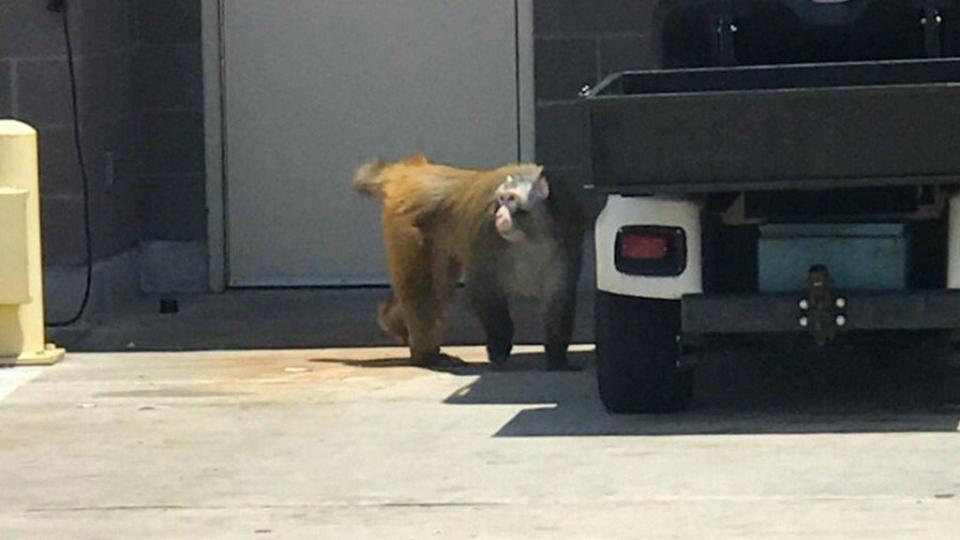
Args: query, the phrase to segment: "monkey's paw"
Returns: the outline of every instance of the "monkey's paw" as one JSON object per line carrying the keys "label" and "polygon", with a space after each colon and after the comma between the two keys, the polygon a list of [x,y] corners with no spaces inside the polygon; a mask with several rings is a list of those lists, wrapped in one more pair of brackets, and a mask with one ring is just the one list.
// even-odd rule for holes
{"label": "monkey's paw", "polygon": [[496,370],[500,370],[505,368],[510,356],[509,352],[507,353],[492,353],[488,350],[488,360],[490,364],[491,369]]}

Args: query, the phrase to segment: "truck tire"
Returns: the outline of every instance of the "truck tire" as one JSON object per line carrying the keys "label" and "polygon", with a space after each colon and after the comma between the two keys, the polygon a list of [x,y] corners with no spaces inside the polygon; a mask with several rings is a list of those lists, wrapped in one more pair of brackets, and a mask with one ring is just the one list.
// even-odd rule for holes
{"label": "truck tire", "polygon": [[683,408],[691,398],[693,387],[693,370],[678,368],[680,349],[677,340],[681,322],[679,301],[635,298],[597,291],[595,315],[596,359],[599,394],[606,409],[612,413],[658,413],[675,411]]}

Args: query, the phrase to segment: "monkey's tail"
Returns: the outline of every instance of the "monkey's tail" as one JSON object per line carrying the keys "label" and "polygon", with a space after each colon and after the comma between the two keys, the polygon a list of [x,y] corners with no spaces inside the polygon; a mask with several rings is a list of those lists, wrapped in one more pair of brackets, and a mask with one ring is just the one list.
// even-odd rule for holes
{"label": "monkey's tail", "polygon": [[364,194],[382,199],[384,195],[384,189],[385,179],[381,173],[388,166],[388,162],[382,158],[378,158],[363,165],[358,169],[354,176],[353,185],[355,189]]}

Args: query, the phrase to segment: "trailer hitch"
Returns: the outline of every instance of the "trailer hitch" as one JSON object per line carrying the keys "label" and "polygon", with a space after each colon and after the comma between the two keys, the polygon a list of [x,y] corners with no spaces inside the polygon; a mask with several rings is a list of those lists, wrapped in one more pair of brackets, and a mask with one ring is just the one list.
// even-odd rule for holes
{"label": "trailer hitch", "polygon": [[832,287],[831,277],[826,267],[822,265],[814,265],[809,269],[807,281],[808,289],[807,296],[799,301],[798,306],[801,312],[798,322],[800,326],[809,332],[818,346],[823,346],[835,339],[838,331],[846,326],[846,317],[842,310],[846,307],[846,299],[836,294]]}
{"label": "trailer hitch", "polygon": [[920,20],[924,33],[924,44],[926,55],[934,58],[943,56],[942,43],[942,29],[943,18],[941,14],[932,4],[932,2],[927,2]]}

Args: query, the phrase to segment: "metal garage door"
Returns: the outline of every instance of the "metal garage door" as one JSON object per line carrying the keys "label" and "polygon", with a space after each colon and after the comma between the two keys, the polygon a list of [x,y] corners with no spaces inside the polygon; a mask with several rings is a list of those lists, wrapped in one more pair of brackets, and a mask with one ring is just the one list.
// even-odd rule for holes
{"label": "metal garage door", "polygon": [[490,166],[518,158],[517,18],[515,0],[230,0],[223,3],[227,263],[231,286],[277,286],[382,283],[385,279],[377,205],[352,192],[348,183],[356,166],[379,153],[391,158],[422,151],[434,160],[472,166]]}

